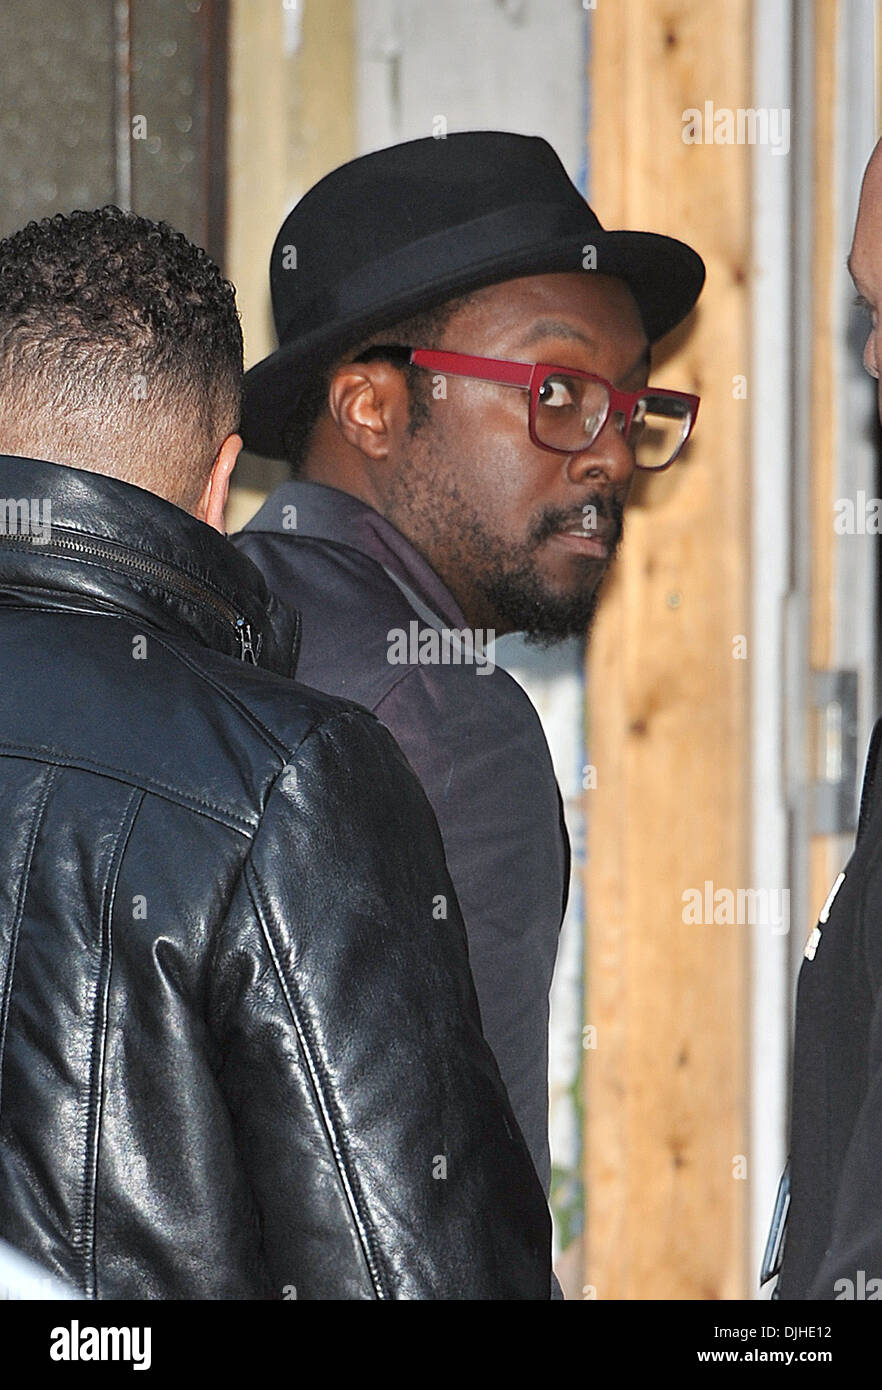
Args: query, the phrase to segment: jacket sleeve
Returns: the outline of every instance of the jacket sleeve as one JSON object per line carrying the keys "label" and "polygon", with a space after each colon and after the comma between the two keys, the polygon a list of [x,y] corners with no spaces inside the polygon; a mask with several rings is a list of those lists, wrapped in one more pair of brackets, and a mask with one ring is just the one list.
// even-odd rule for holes
{"label": "jacket sleeve", "polygon": [[469,953],[485,1036],[499,1064],[512,1105],[546,1192],[549,1188],[548,1091],[549,995],[569,874],[567,836],[562,824],[561,802],[546,740],[537,714],[526,694],[503,669],[479,676],[467,666],[415,667],[375,711],[392,731],[425,790],[438,819],[449,868],[467,930]]}
{"label": "jacket sleeve", "polygon": [[848,1147],[841,1172],[833,1210],[830,1245],[807,1297],[816,1301],[856,1296],[845,1292],[863,1278],[865,1289],[875,1290],[874,1297],[882,1297],[882,1191],[880,1187],[880,1161],[882,1157],[882,997],[881,993],[877,998],[872,1024],[866,1093]]}
{"label": "jacket sleeve", "polygon": [[426,798],[388,732],[368,714],[346,711],[312,730],[280,774],[270,794],[216,953],[213,988],[222,1081],[256,1204],[271,1295],[312,1299],[548,1299],[550,1277],[550,1220],[544,1198],[479,1020],[461,917],[446,869],[439,833]]}
{"label": "jacket sleeve", "polygon": [[[854,931],[850,976],[839,981],[841,989],[870,1010],[865,1076],[861,1105],[845,1151],[833,1203],[830,1242],[807,1297],[817,1301],[847,1297],[862,1279],[866,1290],[872,1284],[876,1299],[882,1296],[882,1190],[880,1186],[880,1164],[882,1160],[882,937],[878,910],[882,897],[882,845],[877,830],[874,845],[869,823],[873,812],[878,815],[874,787],[882,727],[880,720],[873,731],[862,795],[858,842],[869,849],[869,858],[863,869],[858,920],[835,922],[835,910],[825,931]],[[817,1142],[831,1144],[821,1133]],[[854,874],[851,860],[846,871]]]}

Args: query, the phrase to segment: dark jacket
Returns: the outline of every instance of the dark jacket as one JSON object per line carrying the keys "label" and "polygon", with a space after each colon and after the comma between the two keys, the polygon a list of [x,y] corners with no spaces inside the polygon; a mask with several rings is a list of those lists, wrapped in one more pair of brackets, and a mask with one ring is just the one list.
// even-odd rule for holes
{"label": "dark jacket", "polygon": [[569,877],[569,852],[559,792],[540,719],[523,689],[502,668],[480,670],[476,665],[390,662],[390,634],[430,628],[466,629],[466,620],[444,584],[404,536],[372,508],[340,490],[309,482],[289,482],[278,488],[234,542],[260,567],[271,589],[284,600],[298,603],[303,623],[299,676],[308,684],[366,706],[391,730],[420,779],[440,824],[449,869],[466,925],[471,963],[486,1037],[495,1054],[515,1112],[546,1191],[550,1180],[548,1129],[548,1043],[549,995]]}
{"label": "dark jacket", "polygon": [[[150,493],[101,475],[0,457],[0,497],[51,503],[52,539],[0,534],[0,798],[0,1236],[93,1298],[548,1298],[550,1262],[548,1210],[479,1023],[463,930],[430,807],[387,731],[365,712],[292,683],[297,621],[270,599],[257,571],[213,530]],[[446,919],[432,909],[440,895],[448,900]]]}
{"label": "dark jacket", "polygon": [[875,726],[868,757],[856,845],[826,919],[808,941],[814,957],[803,961],[798,984],[794,1053],[791,1149],[791,1201],[778,1294],[783,1299],[882,1299],[882,787],[879,772],[882,720]]}

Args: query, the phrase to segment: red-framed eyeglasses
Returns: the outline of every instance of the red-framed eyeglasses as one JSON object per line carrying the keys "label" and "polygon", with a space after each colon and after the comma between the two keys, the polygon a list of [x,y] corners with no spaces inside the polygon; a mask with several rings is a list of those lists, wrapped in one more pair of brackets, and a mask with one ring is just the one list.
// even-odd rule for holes
{"label": "red-framed eyeglasses", "polygon": [[529,392],[529,433],[534,445],[555,452],[570,454],[591,448],[611,415],[619,416],[622,434],[634,454],[636,467],[655,472],[669,467],[678,456],[694,427],[701,398],[695,395],[667,389],[644,388],[635,392],[622,392],[601,376],[546,363],[528,363],[397,345],[378,345],[368,348],[356,361],[385,358],[403,365],[412,365],[437,373],[516,387]]}

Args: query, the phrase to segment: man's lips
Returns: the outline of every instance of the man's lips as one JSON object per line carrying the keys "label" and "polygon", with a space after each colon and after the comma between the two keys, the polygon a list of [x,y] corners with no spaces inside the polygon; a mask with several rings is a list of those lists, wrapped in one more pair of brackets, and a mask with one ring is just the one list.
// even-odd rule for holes
{"label": "man's lips", "polygon": [[602,559],[609,559],[617,539],[617,528],[613,522],[588,528],[580,525],[574,525],[554,533],[552,539],[575,553]]}

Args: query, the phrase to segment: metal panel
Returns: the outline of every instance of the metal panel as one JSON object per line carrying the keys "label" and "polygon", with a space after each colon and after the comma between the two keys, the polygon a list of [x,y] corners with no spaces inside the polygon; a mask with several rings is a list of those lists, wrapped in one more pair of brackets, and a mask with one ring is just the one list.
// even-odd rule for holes
{"label": "metal panel", "polygon": [[225,178],[223,135],[225,77],[226,5],[214,0],[126,0],[116,9],[128,11],[130,66],[129,106],[133,129],[131,144],[131,204],[140,214],[169,221],[220,260],[223,255],[223,209]]}
{"label": "metal panel", "polygon": [[223,254],[225,179],[224,130],[227,0],[82,0],[76,5],[46,5],[37,0],[16,0],[0,9],[0,236],[45,214],[114,202],[172,223],[220,259]]}
{"label": "metal panel", "polygon": [[[787,712],[784,681],[791,543],[790,479],[793,441],[788,403],[792,387],[793,353],[791,286],[791,184],[795,154],[783,158],[760,144],[753,151],[752,226],[753,261],[751,398],[752,424],[752,622],[751,703],[752,741],[752,882],[759,886],[782,887],[789,882],[789,818],[783,747]],[[750,1230],[749,1292],[753,1293],[776,1188],[786,1155],[784,1130],[789,1069],[790,1028],[789,949],[787,937],[757,925],[751,935]],[[792,0],[770,0],[754,8],[754,104],[759,108],[792,108]],[[799,107],[797,133],[807,117]]]}
{"label": "metal panel", "polygon": [[15,0],[0,7],[0,235],[6,235],[28,221],[57,211],[104,204],[115,198],[113,121],[114,99],[113,66],[113,12],[108,0],[96,0],[80,5],[47,5],[41,0]]}

